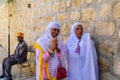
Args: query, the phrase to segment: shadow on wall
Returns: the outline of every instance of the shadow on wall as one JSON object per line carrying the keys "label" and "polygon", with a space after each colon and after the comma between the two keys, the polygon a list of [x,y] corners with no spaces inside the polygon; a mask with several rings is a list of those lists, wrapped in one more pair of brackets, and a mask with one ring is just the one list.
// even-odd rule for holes
{"label": "shadow on wall", "polygon": [[2,62],[3,58],[7,57],[8,56],[7,53],[8,53],[6,49],[0,44],[0,65]]}

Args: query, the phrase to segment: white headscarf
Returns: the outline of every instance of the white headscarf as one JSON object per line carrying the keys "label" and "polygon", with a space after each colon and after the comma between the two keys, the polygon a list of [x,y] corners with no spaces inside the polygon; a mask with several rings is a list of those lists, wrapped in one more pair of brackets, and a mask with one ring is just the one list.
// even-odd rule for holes
{"label": "white headscarf", "polygon": [[[49,24],[45,32],[45,35],[37,40],[37,42],[46,52],[48,49],[50,45],[51,47],[51,41],[53,38],[51,35],[51,30],[52,28],[56,28],[60,30],[60,24],[57,22],[53,22],[49,23]],[[63,48],[64,45],[60,39],[58,38],[59,34],[57,37],[58,44],[58,48],[60,48],[64,53],[64,46]]]}
{"label": "white headscarf", "polygon": [[[76,35],[75,30],[78,25],[83,25],[79,22],[77,22],[73,24],[70,37],[68,39],[66,44],[68,49],[69,54],[68,59],[68,80],[76,79],[77,80],[98,80],[98,67],[97,58],[96,51],[94,45],[92,41],[89,33],[84,33],[81,38],[81,42],[79,43],[80,47],[80,55],[77,55],[75,51],[76,47],[77,44],[79,40]],[[75,75],[77,76],[71,76],[71,74]],[[84,55],[84,60],[82,60],[83,58]],[[76,67],[76,69],[72,69],[74,68]],[[77,66],[72,66],[75,65]],[[69,73],[70,71],[70,75]],[[75,62],[77,63],[74,63]]]}
{"label": "white headscarf", "polygon": [[76,29],[78,25],[82,25],[84,31],[84,28],[82,24],[83,23],[77,22],[73,24],[71,31],[71,33],[70,37],[72,37],[75,41],[79,41],[79,40],[76,35],[75,30]]}
{"label": "white headscarf", "polygon": [[[70,46],[72,45],[73,47],[73,45],[76,46],[79,41],[79,40],[76,35],[75,30],[76,29],[78,25],[82,25],[84,31],[84,28],[82,24],[83,23],[77,22],[72,25],[71,34],[68,39],[67,41],[67,45]],[[75,46],[73,49],[76,49]],[[83,34],[84,36],[84,32],[83,30]],[[72,40],[72,44],[71,42]]]}
{"label": "white headscarf", "polygon": [[51,28],[55,28],[60,30],[60,24],[57,22],[52,22],[50,23],[49,24],[45,32],[45,36],[51,39],[52,39],[51,32],[50,34]]}

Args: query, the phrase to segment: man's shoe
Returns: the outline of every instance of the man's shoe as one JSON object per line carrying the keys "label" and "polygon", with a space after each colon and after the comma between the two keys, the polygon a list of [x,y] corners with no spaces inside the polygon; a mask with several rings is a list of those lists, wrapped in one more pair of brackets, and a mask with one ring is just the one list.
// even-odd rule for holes
{"label": "man's shoe", "polygon": [[0,78],[4,78],[6,76],[2,75],[1,74]]}

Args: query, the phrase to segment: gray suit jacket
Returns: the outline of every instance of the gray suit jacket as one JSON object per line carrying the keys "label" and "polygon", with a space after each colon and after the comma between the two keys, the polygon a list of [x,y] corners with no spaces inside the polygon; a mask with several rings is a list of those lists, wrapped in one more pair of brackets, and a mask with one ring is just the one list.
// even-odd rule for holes
{"label": "gray suit jacket", "polygon": [[11,57],[15,58],[18,62],[19,63],[21,63],[27,60],[27,57],[28,47],[25,41],[24,41],[20,43],[19,42],[15,50],[13,55]]}

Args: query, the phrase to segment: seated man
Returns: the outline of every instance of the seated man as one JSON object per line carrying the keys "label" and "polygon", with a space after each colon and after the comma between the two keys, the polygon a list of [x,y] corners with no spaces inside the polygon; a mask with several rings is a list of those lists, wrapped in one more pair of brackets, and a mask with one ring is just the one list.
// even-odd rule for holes
{"label": "seated man", "polygon": [[9,57],[4,58],[4,60],[2,62],[2,69],[3,71],[1,76],[0,77],[1,78],[6,78],[6,80],[12,80],[11,69],[12,65],[13,65],[24,62],[24,60],[25,62],[27,58],[27,54],[28,48],[26,42],[24,40],[24,34],[22,33],[17,33],[17,38],[19,43],[18,44],[14,52],[14,54]]}

